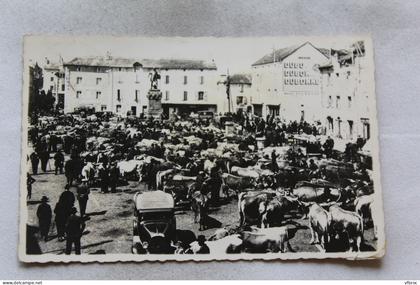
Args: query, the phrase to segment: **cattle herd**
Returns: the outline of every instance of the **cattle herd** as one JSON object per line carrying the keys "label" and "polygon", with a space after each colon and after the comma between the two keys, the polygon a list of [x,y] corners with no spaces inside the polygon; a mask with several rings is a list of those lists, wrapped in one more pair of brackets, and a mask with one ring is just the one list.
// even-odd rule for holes
{"label": "cattle herd", "polygon": [[[175,253],[182,254],[208,253],[212,254],[241,253],[294,252],[290,242],[297,237],[299,231],[310,229],[310,239],[302,239],[301,243],[314,244],[321,252],[337,252],[374,250],[374,242],[366,247],[366,230],[372,229],[374,241],[377,237],[377,207],[370,166],[358,151],[362,149],[364,141],[348,142],[344,153],[334,149],[334,141],[326,135],[321,125],[302,122],[284,122],[271,116],[265,120],[257,117],[240,115],[216,116],[212,118],[180,118],[173,114],[168,120],[132,117],[122,118],[106,113],[88,114],[80,113],[40,117],[29,129],[28,139],[31,152],[27,155],[34,168],[33,153],[41,159],[46,153],[63,152],[65,159],[63,164],[67,182],[71,184],[83,180],[91,187],[100,187],[105,193],[133,181],[138,181],[144,184],[148,191],[160,190],[172,194],[176,208],[190,213],[200,230],[187,237],[178,234],[173,243]],[[210,237],[205,238],[199,231],[208,230],[209,208],[216,208],[225,203],[237,204],[237,223],[215,229]]]}

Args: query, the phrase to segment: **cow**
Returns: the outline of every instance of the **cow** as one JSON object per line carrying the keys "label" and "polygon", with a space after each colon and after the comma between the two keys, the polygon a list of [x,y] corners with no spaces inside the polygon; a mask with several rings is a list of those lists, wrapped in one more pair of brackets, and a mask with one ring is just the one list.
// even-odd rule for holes
{"label": "cow", "polygon": [[242,190],[251,187],[254,180],[253,178],[249,177],[243,177],[237,176],[227,173],[223,173],[222,176],[222,180],[223,184],[222,184],[224,191],[224,193],[228,199],[229,197],[229,189],[231,189],[238,193]]}
{"label": "cow", "polygon": [[205,230],[207,226],[206,223],[207,214],[209,203],[209,197],[199,191],[197,191],[192,194],[191,208],[194,213],[194,223],[200,222],[199,223],[199,231]]}
{"label": "cow", "polygon": [[270,192],[266,191],[262,192],[251,191],[247,192],[239,193],[238,200],[238,205],[240,220],[240,226],[244,226],[245,224],[250,225],[261,225],[262,215],[265,213],[267,204],[272,198],[276,196],[276,192]]}
{"label": "cow", "polygon": [[296,183],[296,188],[292,191],[294,196],[298,197],[300,201],[311,202],[318,202],[339,201],[341,198],[341,190],[336,188],[331,188],[326,185],[321,185],[313,184],[309,182],[303,182]]}
{"label": "cow", "polygon": [[363,221],[361,216],[354,212],[341,209],[338,204],[334,204],[329,207],[329,221],[330,225],[329,229],[330,239],[338,239],[342,234],[346,234],[348,238],[352,243],[353,247],[356,251],[359,251],[364,238],[363,237]]}
{"label": "cow", "polygon": [[259,172],[257,170],[250,168],[244,168],[236,166],[233,166],[231,169],[231,174],[232,174],[243,177],[248,177],[256,179],[258,179],[260,176]]}
{"label": "cow", "polygon": [[300,207],[300,202],[295,198],[290,197],[286,196],[276,196],[271,199],[266,205],[263,213],[261,217],[261,228],[266,228],[276,226],[280,226],[284,220],[284,216],[288,213],[293,210],[298,210]]}
{"label": "cow", "polygon": [[275,252],[273,253],[281,252],[285,252],[287,248],[290,252],[294,252],[291,246],[289,241],[294,237],[299,227],[292,225],[284,225],[286,226],[268,228],[260,229],[255,232],[244,231],[240,234],[242,241],[242,247],[245,252],[258,253]]}
{"label": "cow", "polygon": [[87,162],[87,164],[82,168],[81,173],[83,180],[87,182],[88,185],[91,185],[94,181],[93,182],[95,175],[95,167],[93,163],[89,162]]}
{"label": "cow", "polygon": [[[242,248],[242,239],[241,239],[239,234],[235,234],[233,235],[229,235],[217,240],[209,241],[205,241],[205,243],[209,249],[210,253],[214,255],[214,256],[226,254],[231,253],[240,253]],[[191,252],[195,254],[200,250],[200,247],[197,241],[195,241],[190,244],[190,252]]]}
{"label": "cow", "polygon": [[368,195],[366,195],[358,197],[354,200],[355,212],[360,215],[363,219],[363,220],[367,220],[371,215],[370,210],[370,206],[371,204],[374,200],[374,195],[372,194]]}
{"label": "cow", "polygon": [[311,237],[310,244],[319,244],[324,252],[326,250],[326,246],[329,241],[329,226],[330,220],[328,211],[327,211],[318,204],[313,202],[305,203],[307,202],[302,202],[306,210],[309,221],[309,225],[311,233]]}

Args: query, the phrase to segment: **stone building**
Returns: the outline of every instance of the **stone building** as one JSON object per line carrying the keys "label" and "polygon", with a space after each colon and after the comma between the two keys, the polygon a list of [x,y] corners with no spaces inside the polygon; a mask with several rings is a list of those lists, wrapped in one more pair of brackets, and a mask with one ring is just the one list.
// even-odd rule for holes
{"label": "stone building", "polygon": [[130,114],[138,116],[142,113],[147,113],[148,103],[147,94],[151,87],[151,75],[155,68],[160,75],[158,87],[162,93],[162,108],[165,113],[188,113],[192,111],[206,110],[217,111],[219,102],[217,94],[217,69],[215,63],[201,60],[169,59],[154,60],[150,59],[129,59],[108,55],[106,56],[86,57],[82,58],[78,57],[64,64],[66,81],[65,94],[65,112],[72,112],[77,108],[91,108],[97,111],[109,111],[124,116]]}

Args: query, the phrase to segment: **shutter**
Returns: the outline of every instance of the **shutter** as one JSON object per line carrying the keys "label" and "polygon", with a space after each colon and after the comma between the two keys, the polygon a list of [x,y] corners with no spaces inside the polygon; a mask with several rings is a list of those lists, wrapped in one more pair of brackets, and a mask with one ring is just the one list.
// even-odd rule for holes
{"label": "shutter", "polygon": [[206,90],[204,93],[204,101],[207,101],[208,99],[208,93]]}

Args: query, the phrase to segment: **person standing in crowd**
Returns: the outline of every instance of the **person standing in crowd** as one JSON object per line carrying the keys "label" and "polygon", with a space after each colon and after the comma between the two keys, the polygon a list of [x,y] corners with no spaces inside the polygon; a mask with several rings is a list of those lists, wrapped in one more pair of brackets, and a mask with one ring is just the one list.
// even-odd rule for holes
{"label": "person standing in crowd", "polygon": [[51,224],[52,212],[50,205],[48,204],[49,200],[47,196],[42,196],[41,200],[41,204],[38,206],[37,211],[37,215],[39,223],[40,235],[40,237],[44,239],[45,242],[49,241],[48,240],[48,235],[50,228]]}
{"label": "person standing in crowd", "polygon": [[111,193],[115,193],[116,191],[117,184],[119,179],[119,170],[115,161],[114,160],[111,164],[109,171],[109,185],[111,189]]}
{"label": "person standing in crowd", "polygon": [[55,222],[56,220],[57,232],[59,241],[65,240],[64,239],[65,226],[67,221],[67,220],[70,215],[72,207],[74,206],[75,198],[74,194],[70,191],[70,189],[72,187],[66,186],[64,191],[62,193],[59,198],[59,200],[55,207],[54,212],[56,215]]}
{"label": "person standing in crowd", "polygon": [[274,148],[271,154],[271,164],[272,170],[275,174],[279,169],[277,162],[277,155],[275,150]]}
{"label": "person standing in crowd", "polygon": [[72,247],[74,243],[75,252],[76,256],[81,254],[81,239],[85,226],[84,220],[79,216],[77,214],[77,209],[74,207],[71,208],[70,216],[68,217],[65,229],[67,237],[65,254],[70,255],[72,251]]}
{"label": "person standing in crowd", "polygon": [[326,155],[327,158],[330,158],[332,155],[332,153],[334,145],[334,141],[329,135],[328,137],[324,144],[324,151]]}
{"label": "person standing in crowd", "polygon": [[204,235],[199,235],[197,238],[198,246],[199,244],[199,250],[195,253],[198,254],[209,254],[210,252],[210,250],[206,243],[206,239]]}
{"label": "person standing in crowd", "polygon": [[108,164],[103,163],[98,167],[100,183],[101,193],[108,193],[109,189],[109,171],[107,165]]}
{"label": "person standing in crowd", "polygon": [[35,151],[31,153],[30,157],[32,169],[32,173],[33,175],[37,175],[38,173],[38,167],[40,159],[39,158],[38,154]]}
{"label": "person standing in crowd", "polygon": [[87,179],[83,179],[82,182],[82,184],[77,187],[77,199],[79,203],[80,215],[82,217],[84,217],[86,212],[87,200],[88,202],[90,191]]}
{"label": "person standing in crowd", "polygon": [[27,182],[26,180],[27,188],[27,199],[30,200],[32,195],[32,184],[37,181],[29,174],[31,173],[27,173]]}
{"label": "person standing in crowd", "polygon": [[58,150],[54,156],[54,157],[55,175],[59,174],[57,173],[63,174],[64,158],[64,156],[61,150]]}
{"label": "person standing in crowd", "polygon": [[41,168],[43,172],[45,172],[47,171],[47,167],[50,157],[49,151],[46,149],[45,149],[39,153],[39,157],[41,162]]}

